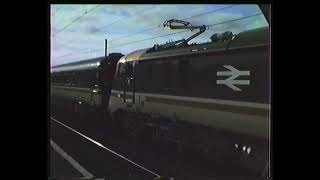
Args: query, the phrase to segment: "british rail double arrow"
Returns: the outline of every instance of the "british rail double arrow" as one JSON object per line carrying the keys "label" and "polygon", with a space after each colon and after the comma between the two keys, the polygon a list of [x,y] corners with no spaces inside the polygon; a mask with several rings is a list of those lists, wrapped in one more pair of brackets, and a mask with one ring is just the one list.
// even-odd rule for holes
{"label": "british rail double arrow", "polygon": [[223,84],[227,86],[235,91],[242,91],[241,89],[234,85],[248,85],[250,84],[250,80],[235,80],[240,76],[250,76],[250,71],[240,71],[233,67],[234,66],[228,65],[224,65],[225,68],[229,70],[230,71],[219,71],[217,72],[217,76],[230,76],[230,77],[224,80],[217,80],[216,84]]}

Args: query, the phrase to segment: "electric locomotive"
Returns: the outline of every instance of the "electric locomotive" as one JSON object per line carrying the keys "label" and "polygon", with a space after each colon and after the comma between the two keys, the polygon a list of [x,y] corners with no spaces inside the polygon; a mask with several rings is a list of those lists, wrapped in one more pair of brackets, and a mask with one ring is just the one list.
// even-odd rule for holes
{"label": "electric locomotive", "polygon": [[168,26],[172,29],[199,29],[199,32],[188,38],[160,45],[156,44],[152,48],[140,49],[126,55],[115,53],[106,58],[102,57],[53,67],[51,75],[52,76],[51,95],[68,99],[78,103],[86,103],[98,108],[107,109],[111,114],[114,120],[133,137],[140,138],[147,135],[155,139],[160,139],[179,145],[181,149],[191,147],[201,153],[217,161],[228,162],[238,162],[244,167],[257,173],[266,172],[269,166],[270,114],[271,73],[270,46],[270,27],[265,27],[249,30],[234,34],[230,31],[214,34],[210,38],[211,42],[196,44],[188,44],[189,41],[202,33],[206,30],[206,26],[193,26],[188,22],[172,19],[165,22],[163,26]]}
{"label": "electric locomotive", "polygon": [[[115,120],[121,122],[123,127],[127,129],[129,133],[138,138],[146,135],[157,138],[173,142],[184,147],[191,147],[197,149],[208,156],[223,162],[235,161],[253,172],[262,173],[268,168],[268,160],[270,129],[270,90],[271,86],[270,71],[270,35],[269,26],[241,32],[236,35],[229,31],[211,36],[211,42],[198,44],[187,44],[194,36],[190,38],[135,51],[123,57],[118,61],[111,92],[109,103],[109,109]],[[171,20],[164,23],[170,27],[170,23],[185,23],[178,20]],[[195,28],[186,22],[183,26],[190,29]],[[204,26],[199,26],[199,35],[205,30]]]}

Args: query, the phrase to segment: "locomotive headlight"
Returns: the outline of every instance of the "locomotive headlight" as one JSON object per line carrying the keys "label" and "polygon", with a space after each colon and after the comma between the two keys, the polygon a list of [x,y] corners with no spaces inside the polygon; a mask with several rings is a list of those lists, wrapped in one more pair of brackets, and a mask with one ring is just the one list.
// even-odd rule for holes
{"label": "locomotive headlight", "polygon": [[243,146],[242,150],[245,151],[246,151],[246,146]]}
{"label": "locomotive headlight", "polygon": [[235,148],[238,148],[238,144],[235,144]]}
{"label": "locomotive headlight", "polygon": [[99,66],[100,64],[100,62],[97,62],[96,65]]}
{"label": "locomotive headlight", "polygon": [[247,153],[250,154],[251,150],[251,148],[249,146],[247,149]]}
{"label": "locomotive headlight", "polygon": [[93,93],[96,93],[98,91],[96,90],[92,90]]}

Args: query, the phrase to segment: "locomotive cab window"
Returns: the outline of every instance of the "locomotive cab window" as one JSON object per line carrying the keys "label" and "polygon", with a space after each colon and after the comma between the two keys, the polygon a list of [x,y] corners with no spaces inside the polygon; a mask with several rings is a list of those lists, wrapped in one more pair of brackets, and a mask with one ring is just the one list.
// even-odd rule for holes
{"label": "locomotive cab window", "polygon": [[124,78],[125,76],[126,71],[125,68],[125,63],[119,63],[118,66],[118,75],[117,73],[118,78]]}
{"label": "locomotive cab window", "polygon": [[132,62],[129,62],[125,63],[119,63],[118,70],[118,77],[125,78],[133,78],[133,64]]}
{"label": "locomotive cab window", "polygon": [[127,73],[125,73],[128,78],[133,78],[133,63],[132,62],[128,62],[128,64],[127,62],[125,66],[126,72]]}

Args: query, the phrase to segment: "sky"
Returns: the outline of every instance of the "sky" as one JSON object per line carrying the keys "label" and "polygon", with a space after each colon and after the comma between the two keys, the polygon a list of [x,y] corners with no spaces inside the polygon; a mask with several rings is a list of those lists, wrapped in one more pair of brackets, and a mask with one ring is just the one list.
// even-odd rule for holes
{"label": "sky", "polygon": [[[208,42],[211,35],[215,33],[219,33],[227,31],[231,31],[235,34],[247,30],[267,26],[268,24],[257,5],[240,5],[224,4],[218,5],[208,4],[176,5],[172,4],[168,5],[158,5],[154,4],[150,5],[100,5],[96,4],[88,5],[63,5],[51,5],[51,16],[50,20],[51,28],[51,53],[50,64],[52,66],[104,56],[105,46],[105,39],[108,39],[108,53],[116,52],[117,53],[127,54],[135,50],[152,47],[155,44],[163,44],[170,40],[179,40],[183,38],[187,38],[197,32],[197,30],[192,31],[180,32],[184,30],[172,30],[168,27],[163,27],[163,22],[170,19],[175,19],[184,20],[194,25],[214,25],[200,35],[189,42],[194,43]],[[170,35],[170,33],[182,32],[176,34]]]}

